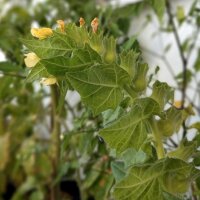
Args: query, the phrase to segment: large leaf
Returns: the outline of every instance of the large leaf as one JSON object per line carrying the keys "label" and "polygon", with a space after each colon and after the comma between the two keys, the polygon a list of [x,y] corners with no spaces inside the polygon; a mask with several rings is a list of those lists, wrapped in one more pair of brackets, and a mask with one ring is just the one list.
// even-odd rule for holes
{"label": "large leaf", "polygon": [[57,56],[64,55],[67,53],[72,51],[76,46],[75,42],[65,35],[60,33],[54,32],[54,35],[51,37],[41,40],[33,39],[35,38],[29,39],[21,39],[22,43],[31,51],[32,51],[37,54],[38,57],[43,58],[49,58]]}
{"label": "large leaf", "polygon": [[193,168],[191,165],[177,159],[171,159],[167,158],[167,159],[160,160],[153,164],[133,167],[128,175],[120,182],[116,184],[114,191],[114,195],[116,200],[157,200],[168,200],[163,192],[167,192],[175,195],[174,190],[178,193],[186,193],[189,186],[190,180],[190,174]]}
{"label": "large leaf", "polygon": [[145,98],[137,101],[136,101],[134,106],[130,111],[130,112],[125,115],[109,126],[100,131],[100,134],[103,138],[110,148],[114,148],[115,149],[120,153],[129,148],[134,148],[137,150],[146,150],[147,142],[147,135],[148,119],[154,114],[158,113],[159,111],[159,106],[157,102],[150,98]]}
{"label": "large leaf", "polygon": [[100,113],[108,109],[115,109],[119,104],[122,99],[123,95],[121,87],[122,87],[124,83],[128,81],[127,78],[127,73],[123,70],[117,66],[113,65],[104,65],[96,64],[91,67],[85,69],[81,71],[67,73],[67,77],[70,82],[74,88],[78,91],[81,96],[82,100],[86,105],[90,106],[94,114]]}
{"label": "large leaf", "polygon": [[78,49],[74,50],[71,57],[63,56],[59,56],[47,59],[45,59],[41,60],[41,62],[46,68],[49,73],[53,75],[65,75],[66,72],[75,71],[79,71],[88,67],[90,67],[97,64],[97,63],[101,63],[101,59],[99,55],[87,45],[86,46],[84,49]]}

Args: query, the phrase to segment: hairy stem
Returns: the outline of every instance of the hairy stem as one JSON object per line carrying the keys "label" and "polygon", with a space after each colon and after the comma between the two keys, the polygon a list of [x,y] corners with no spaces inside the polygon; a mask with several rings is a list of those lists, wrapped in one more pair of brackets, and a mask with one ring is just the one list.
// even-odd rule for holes
{"label": "hairy stem", "polygon": [[[60,136],[61,132],[60,127],[59,114],[57,110],[59,97],[59,93],[58,88],[56,85],[52,85],[51,88],[51,93],[52,111],[52,121],[51,119],[52,125],[52,133],[51,137],[52,143],[52,156],[53,172],[52,179],[56,179],[55,178],[57,174],[59,161],[60,155]],[[52,192],[51,190],[52,195],[51,196],[51,200],[55,200],[59,198],[59,189],[56,185],[55,187],[52,187]]]}

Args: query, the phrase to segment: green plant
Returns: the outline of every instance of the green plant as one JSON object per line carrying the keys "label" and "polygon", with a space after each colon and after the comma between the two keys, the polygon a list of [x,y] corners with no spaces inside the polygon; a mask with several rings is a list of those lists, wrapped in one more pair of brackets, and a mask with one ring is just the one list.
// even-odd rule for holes
{"label": "green plant", "polygon": [[[193,157],[197,147],[198,137],[191,142],[185,140],[175,151],[166,151],[163,142],[181,128],[182,124],[193,112],[190,106],[178,108],[173,105],[174,101],[173,89],[165,83],[157,81],[152,83],[147,74],[148,68],[148,64],[145,63],[137,50],[128,49],[124,50],[117,50],[116,45],[116,40],[111,36],[105,36],[101,30],[97,30],[99,20],[95,19],[92,24],[92,31],[85,25],[77,26],[73,23],[66,24],[64,30],[58,28],[46,34],[46,29],[38,29],[35,35],[39,40],[32,37],[21,39],[23,43],[30,51],[35,53],[40,60],[30,71],[27,77],[27,81],[32,81],[44,78],[48,79],[53,77],[58,82],[51,86],[53,95],[55,96],[55,122],[52,137],[55,147],[53,157],[57,160],[60,146],[60,125],[58,119],[61,114],[63,91],[70,90],[75,90],[79,93],[84,104],[91,109],[94,116],[102,115],[104,121],[103,128],[99,130],[99,136],[102,137],[110,150],[110,155],[114,161],[111,163],[112,171],[116,181],[113,194],[115,199],[156,199],[160,200],[177,199],[182,199],[184,194],[188,192],[190,186],[195,184],[195,180],[199,175],[199,171],[195,168],[195,164],[189,160]],[[147,86],[152,87],[152,95],[147,95]],[[59,90],[60,96],[56,95]],[[61,100],[61,104],[57,102]]]}

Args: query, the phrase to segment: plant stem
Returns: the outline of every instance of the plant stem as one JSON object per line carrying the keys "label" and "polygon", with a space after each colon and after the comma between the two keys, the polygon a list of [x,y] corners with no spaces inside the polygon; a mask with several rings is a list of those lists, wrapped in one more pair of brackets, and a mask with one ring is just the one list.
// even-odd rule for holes
{"label": "plant stem", "polygon": [[183,76],[182,93],[182,108],[184,108],[184,106],[186,95],[187,78],[187,59],[186,59],[182,50],[181,45],[180,39],[177,31],[176,26],[173,20],[173,15],[172,15],[169,1],[166,1],[166,7],[169,18],[169,21],[172,27],[174,35],[176,41],[180,56],[182,62],[183,70]]}
{"label": "plant stem", "polygon": [[[166,7],[169,18],[169,21],[172,26],[173,31],[174,35],[176,41],[180,56],[182,62],[183,72],[183,77],[182,90],[181,88],[182,94],[182,104],[181,109],[184,109],[185,102],[186,96],[187,80],[187,65],[188,61],[185,57],[181,47],[181,44],[177,29],[176,30],[176,26],[173,20],[173,16],[171,12],[171,8],[170,5],[169,0],[167,0],[166,3]],[[184,139],[187,133],[187,129],[184,121],[182,125],[183,127],[183,137]]]}
{"label": "plant stem", "polygon": [[134,90],[131,86],[127,85],[124,85],[124,90],[129,94],[132,99],[135,99],[137,96],[136,92]]}
{"label": "plant stem", "polygon": [[[52,162],[54,171],[53,174],[52,179],[55,179],[55,177],[57,174],[59,161],[60,155],[60,134],[61,132],[60,127],[59,114],[57,110],[59,97],[59,93],[57,85],[52,85],[51,87],[51,91],[52,109],[52,121],[51,119],[52,125],[52,133],[51,137],[52,143]],[[57,186],[55,187],[52,186],[52,192],[51,190],[52,195],[51,196],[51,200],[55,200],[59,198],[59,189]]]}
{"label": "plant stem", "polygon": [[152,118],[150,122],[151,122],[152,130],[155,141],[155,145],[158,159],[161,159],[165,157],[165,153],[162,141],[162,136],[159,131],[157,127],[157,126],[156,122],[154,118]]}

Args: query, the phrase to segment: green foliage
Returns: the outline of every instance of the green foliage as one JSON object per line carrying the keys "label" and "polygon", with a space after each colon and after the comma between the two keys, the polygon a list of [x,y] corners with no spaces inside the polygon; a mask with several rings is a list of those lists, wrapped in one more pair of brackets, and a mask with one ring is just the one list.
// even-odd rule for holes
{"label": "green foliage", "polygon": [[123,180],[116,184],[115,189],[114,195],[116,199],[131,199],[138,200],[142,198],[145,200],[147,199],[166,200],[165,197],[164,192],[168,192],[172,194],[177,193],[182,193],[187,191],[188,183],[189,178],[190,180],[191,169],[192,171],[192,166],[180,160],[171,159],[167,158],[167,159],[160,160],[151,165],[147,164],[133,167],[128,174]]}
{"label": "green foliage", "polygon": [[[103,128],[98,132],[109,148],[111,155],[117,160],[111,162],[111,167],[113,175],[116,180],[113,193],[116,199],[129,199],[134,200],[141,199],[150,199],[167,200],[168,196],[175,199],[187,192],[190,185],[194,177],[198,177],[198,171],[194,169],[193,164],[188,162],[196,148],[196,143],[183,144],[173,151],[165,153],[163,145],[163,138],[168,137],[179,131],[184,120],[192,113],[188,107],[184,110],[180,110],[169,104],[173,102],[174,94],[173,89],[165,83],[155,81],[153,85],[153,90],[150,96],[146,94],[146,90],[148,83],[147,79],[148,64],[144,63],[137,51],[129,50],[123,51],[118,53],[116,49],[116,42],[114,38],[105,36],[100,31],[96,33],[88,31],[86,27],[78,27],[73,24],[66,24],[65,28],[65,32],[54,31],[53,35],[43,40],[38,40],[33,38],[28,40],[22,40],[26,46],[40,57],[40,61],[31,71],[28,76],[29,80],[44,77],[44,71],[48,72],[48,77],[54,76],[58,81],[66,81],[66,89],[70,86],[79,93],[84,104],[90,108],[94,116],[96,116],[102,113],[103,119]],[[86,175],[86,179],[84,184],[84,188],[89,188],[93,186],[93,191],[98,184],[103,185],[100,176],[101,172],[92,170],[90,166],[88,166],[90,170]],[[92,140],[91,136],[78,136],[81,146],[81,152],[85,155],[85,146],[90,144],[85,142],[86,138]],[[109,180],[105,178],[109,183],[101,192],[96,192],[96,200],[102,195],[107,195],[112,183],[112,178]],[[101,168],[104,169],[104,164],[100,161],[98,161],[91,167],[97,169]],[[79,168],[79,163],[75,162],[73,168]],[[37,49],[33,45],[37,43]],[[157,156],[154,154],[156,149]]]}
{"label": "green foliage", "polygon": [[[194,112],[191,106],[179,109],[175,108],[172,104],[174,100],[174,90],[164,82],[153,81],[158,71],[158,67],[150,77],[148,73],[149,65],[142,59],[140,45],[135,35],[131,37],[127,35],[131,17],[138,14],[150,4],[161,22],[165,11],[166,0],[154,0],[135,3],[114,10],[109,7],[97,9],[94,1],[89,0],[83,1],[66,0],[57,1],[49,0],[35,6],[30,13],[25,7],[30,7],[32,2],[25,2],[24,7],[15,6],[8,10],[7,14],[1,19],[0,42],[1,49],[5,53],[7,61],[0,63],[0,71],[3,75],[0,80],[0,199],[4,194],[7,186],[10,182],[16,187],[16,191],[12,197],[13,200],[27,199],[32,200],[40,200],[53,198],[65,200],[72,198],[60,191],[59,185],[66,180],[75,180],[80,190],[82,199],[94,198],[95,200],[110,199],[123,199],[138,200],[142,199],[179,200],[192,188],[193,195],[198,195],[200,189],[199,172],[193,166],[199,166],[199,121],[189,126],[186,121]],[[37,21],[40,26],[54,26],[56,19],[77,20],[79,16],[84,16],[87,24],[95,16],[98,11],[101,25],[97,33],[93,33],[87,25],[80,27],[73,23],[67,23],[63,32],[58,28],[53,31],[53,35],[41,40],[36,39],[29,35],[30,23]],[[171,149],[166,147],[171,138],[180,131],[182,126],[185,130],[192,129],[197,131],[195,138],[190,141],[183,137],[182,141]],[[41,60],[32,68],[24,69],[23,58],[20,40],[23,44],[23,53],[34,52]],[[54,77],[57,81],[56,85],[51,86],[50,92],[42,87],[35,89],[31,82]],[[73,109],[65,97],[70,89],[78,92],[84,105],[80,101]],[[188,19],[182,7],[177,7],[176,18],[180,26]],[[199,71],[199,58],[194,63],[194,69],[187,70],[187,86],[191,81],[194,74]],[[181,50],[187,53],[194,47],[189,39],[181,46]],[[180,73],[176,77],[180,87],[185,80],[184,73]],[[188,15],[192,16],[196,13],[195,2]],[[171,44],[165,47],[165,53],[169,52]],[[162,30],[172,31],[170,25]],[[194,22],[199,25],[199,16]],[[147,22],[152,20],[147,16]],[[68,122],[73,128],[68,128]],[[53,9],[56,14],[51,14]],[[152,92],[148,91],[152,86]]]}

